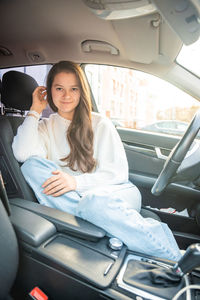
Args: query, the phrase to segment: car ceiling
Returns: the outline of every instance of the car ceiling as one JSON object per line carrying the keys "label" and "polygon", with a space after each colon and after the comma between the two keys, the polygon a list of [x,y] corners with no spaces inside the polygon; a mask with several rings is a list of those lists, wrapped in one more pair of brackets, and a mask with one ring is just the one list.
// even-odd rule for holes
{"label": "car ceiling", "polygon": [[[31,56],[34,52],[41,56],[39,59],[41,63],[55,62],[61,59],[67,59],[75,61],[124,65],[133,67],[135,63],[151,65],[158,62],[163,64],[173,61],[179,51],[182,44],[178,38],[160,17],[157,12],[145,16],[120,20],[109,21],[101,19],[93,14],[93,12],[86,6],[82,0],[18,0],[0,1],[0,22],[1,26],[0,39],[0,46],[9,49],[13,55],[7,56],[0,55],[0,62],[1,66],[24,65],[35,63]],[[111,55],[103,44],[100,50],[95,48],[91,53],[85,53],[82,47],[82,43],[87,40],[105,42],[110,44],[119,50],[119,55]]]}
{"label": "car ceiling", "polygon": [[[71,60],[80,63],[97,63],[123,66],[133,68],[151,73],[174,83],[184,89],[197,98],[200,96],[200,90],[196,91],[192,89],[188,79],[189,73],[183,75],[174,61],[182,46],[181,40],[168,25],[156,10],[150,14],[132,18],[117,20],[104,20],[95,15],[86,5],[83,0],[0,0],[0,68],[15,66],[39,64],[52,63],[62,60]],[[117,55],[110,53],[110,45],[117,51]],[[136,0],[141,2],[142,6],[143,0]],[[85,48],[85,43],[89,45]],[[86,52],[88,48],[91,52]]]}

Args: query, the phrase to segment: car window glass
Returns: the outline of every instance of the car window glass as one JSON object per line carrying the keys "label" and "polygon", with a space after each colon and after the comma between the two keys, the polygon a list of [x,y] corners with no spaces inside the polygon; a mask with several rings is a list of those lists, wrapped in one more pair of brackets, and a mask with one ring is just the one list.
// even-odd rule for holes
{"label": "car window glass", "polygon": [[85,69],[87,77],[91,87],[96,104],[100,113],[104,114],[112,120],[115,126],[119,126],[134,129],[172,135],[183,135],[188,125],[195,113],[200,107],[200,103],[192,97],[171,84],[152,75],[130,69],[124,68],[101,65],[86,65]]}
{"label": "car window glass", "polygon": [[185,68],[189,70],[193,73],[200,77],[200,55],[199,57],[200,49],[200,39],[198,39],[198,41],[192,44],[188,45],[183,45],[183,46],[176,60],[177,60],[178,64],[182,65]]}

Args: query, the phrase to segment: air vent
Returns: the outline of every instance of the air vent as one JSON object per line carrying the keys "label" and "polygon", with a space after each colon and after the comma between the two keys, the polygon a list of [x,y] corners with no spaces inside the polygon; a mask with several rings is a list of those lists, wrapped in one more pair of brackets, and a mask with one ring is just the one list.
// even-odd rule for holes
{"label": "air vent", "polygon": [[0,56],[9,56],[13,55],[11,51],[7,48],[2,46],[0,46]]}

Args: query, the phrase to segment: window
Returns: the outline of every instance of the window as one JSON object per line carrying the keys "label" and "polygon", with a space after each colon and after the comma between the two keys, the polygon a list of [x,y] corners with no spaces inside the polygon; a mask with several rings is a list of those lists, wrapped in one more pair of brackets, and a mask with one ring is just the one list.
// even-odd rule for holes
{"label": "window", "polygon": [[184,45],[183,46],[177,58],[177,62],[184,67],[195,74],[199,77],[200,77],[200,54],[199,56],[200,50],[200,38],[198,41],[193,44],[188,46]]}
{"label": "window", "polygon": [[141,72],[125,68],[97,65],[87,65],[85,69],[99,112],[112,119],[114,125],[135,129],[173,135],[182,135],[185,131],[195,112],[200,108],[200,104],[197,100],[170,84],[154,76]]}

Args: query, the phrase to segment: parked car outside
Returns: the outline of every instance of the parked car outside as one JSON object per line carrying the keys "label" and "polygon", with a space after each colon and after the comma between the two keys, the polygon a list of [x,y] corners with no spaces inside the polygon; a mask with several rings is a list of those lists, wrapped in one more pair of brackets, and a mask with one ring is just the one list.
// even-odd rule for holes
{"label": "parked car outside", "polygon": [[140,129],[147,131],[162,133],[176,135],[181,136],[186,130],[189,124],[185,122],[182,122],[174,120],[160,120],[162,121],[158,121],[152,124],[150,124]]}

